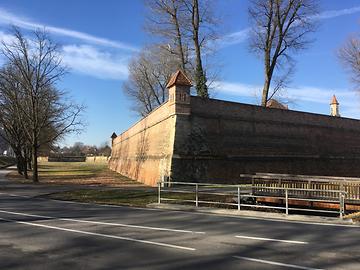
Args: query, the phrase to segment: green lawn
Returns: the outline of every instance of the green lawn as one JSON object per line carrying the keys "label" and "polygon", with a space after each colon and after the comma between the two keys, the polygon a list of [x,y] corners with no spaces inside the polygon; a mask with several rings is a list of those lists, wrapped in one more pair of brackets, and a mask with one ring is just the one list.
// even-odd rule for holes
{"label": "green lawn", "polygon": [[[116,205],[123,205],[141,207],[146,207],[147,204],[154,203],[158,202],[158,196],[156,188],[140,188],[136,189],[103,189],[79,190],[62,192],[56,193],[49,195],[52,199],[67,200],[82,202]],[[167,194],[166,198],[186,200],[194,200],[194,194]]]}
{"label": "green lawn", "polygon": [[150,188],[148,189],[139,189],[135,190],[131,189],[101,190],[97,189],[87,190],[79,190],[63,192],[52,194],[49,196],[54,199],[64,200],[68,200],[82,202],[87,202],[103,204],[122,205],[144,207],[149,203],[153,203],[157,201],[157,195],[156,190]]}

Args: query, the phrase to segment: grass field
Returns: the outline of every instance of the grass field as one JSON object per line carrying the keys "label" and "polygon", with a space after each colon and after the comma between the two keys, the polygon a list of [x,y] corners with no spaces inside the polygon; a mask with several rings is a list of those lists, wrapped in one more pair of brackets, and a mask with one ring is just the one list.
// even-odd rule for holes
{"label": "grass field", "polygon": [[[43,196],[54,199],[104,204],[121,205],[144,207],[148,204],[157,202],[157,189],[152,187],[146,186],[138,182],[117,173],[109,170],[106,163],[86,162],[39,162],[39,171],[40,185],[72,185],[71,190],[48,194]],[[194,200],[194,194],[168,194],[167,197],[174,199],[185,199]],[[32,183],[31,180],[24,180],[15,170],[8,175],[9,178],[22,183]]]}
{"label": "grass field", "polygon": [[[75,185],[105,186],[117,187],[118,186],[142,186],[142,184],[117,173],[109,170],[106,163],[86,162],[39,162],[39,174],[40,184]],[[22,176],[18,175],[16,171],[13,171],[7,176],[11,179],[29,183],[32,180],[24,180]],[[31,172],[29,172],[29,176],[31,179]]]}
{"label": "grass field", "polygon": [[82,202],[86,202],[103,204],[120,205],[143,207],[150,203],[153,203],[157,201],[157,196],[156,189],[150,188],[146,188],[144,189],[103,189],[79,190],[63,192],[52,194],[49,196],[53,199],[68,200]]}

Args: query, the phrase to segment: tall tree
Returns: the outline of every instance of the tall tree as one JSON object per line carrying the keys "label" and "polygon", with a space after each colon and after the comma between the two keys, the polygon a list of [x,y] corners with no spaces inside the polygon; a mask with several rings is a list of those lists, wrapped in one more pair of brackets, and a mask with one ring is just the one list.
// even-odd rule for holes
{"label": "tall tree", "polygon": [[349,70],[352,75],[352,80],[354,83],[357,89],[360,90],[360,39],[357,37],[350,37],[339,51],[339,57],[342,62],[347,70]]}
{"label": "tall tree", "polygon": [[13,74],[15,74],[15,70],[10,66],[1,67],[0,74],[0,120],[1,126],[4,132],[1,132],[0,136],[11,146],[15,154],[17,162],[17,167],[19,174],[22,174],[27,180],[28,176],[27,171],[28,145],[24,131],[22,127],[22,115],[19,106],[24,100],[24,96],[21,91],[20,83],[13,79]]}
{"label": "tall tree", "polygon": [[150,12],[146,29],[151,33],[160,36],[162,44],[168,44],[164,47],[171,53],[178,56],[178,65],[195,83],[197,95],[206,98],[209,96],[207,79],[208,67],[204,64],[203,57],[206,54],[212,55],[213,51],[210,51],[209,43],[215,44],[213,42],[217,37],[218,28],[217,17],[213,11],[214,1],[196,0],[148,0],[147,2]]}
{"label": "tall tree", "polygon": [[[260,56],[264,62],[264,84],[262,94],[261,105],[266,106],[267,102],[281,89],[282,89],[292,73],[294,64],[291,54],[299,51],[305,48],[311,41],[308,34],[314,31],[316,27],[314,17],[317,13],[318,8],[316,0],[252,0],[249,10],[249,14],[252,25],[252,35],[250,41],[250,46],[251,50]],[[282,68],[283,74],[278,70]],[[273,81],[276,85],[271,85]],[[274,89],[270,92],[271,87]],[[277,69],[279,73],[276,75]]]}
{"label": "tall tree", "polygon": [[76,132],[80,130],[82,126],[80,115],[84,108],[67,100],[65,93],[57,88],[57,83],[64,75],[66,70],[61,63],[61,59],[58,47],[49,37],[45,31],[34,31],[30,39],[26,38],[17,28],[13,28],[13,41],[10,43],[3,43],[2,49],[2,53],[5,59],[4,67],[11,67],[11,72],[2,74],[2,77],[5,77],[14,84],[18,85],[17,91],[22,97],[21,102],[16,102],[16,109],[19,116],[22,131],[24,134],[32,155],[32,163],[33,181],[38,183],[38,166],[37,159],[40,147],[55,141],[65,134],[71,132]]}
{"label": "tall tree", "polygon": [[177,67],[181,69],[186,73],[188,69],[189,59],[189,45],[184,32],[185,16],[185,7],[182,0],[148,0],[146,2],[150,12],[147,21],[145,29],[152,34],[162,37],[162,43],[167,45],[163,47],[170,53],[176,56],[178,60]]}
{"label": "tall tree", "polygon": [[196,0],[180,0],[186,7],[186,12],[185,16],[187,20],[184,24],[185,29],[187,29],[188,36],[192,39],[195,62],[195,68],[193,77],[196,87],[197,95],[204,98],[208,98],[209,96],[206,72],[203,63],[203,57],[204,53],[208,52],[208,42],[217,40],[217,20],[212,8],[213,4],[212,1]]}

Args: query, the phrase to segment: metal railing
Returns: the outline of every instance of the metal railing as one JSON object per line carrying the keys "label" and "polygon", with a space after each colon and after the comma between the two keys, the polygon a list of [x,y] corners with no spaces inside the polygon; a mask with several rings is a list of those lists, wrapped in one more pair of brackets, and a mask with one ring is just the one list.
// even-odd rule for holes
{"label": "metal railing", "polygon": [[[250,208],[258,208],[282,210],[288,215],[292,211],[302,211],[337,214],[342,218],[345,212],[345,200],[347,193],[341,190],[328,190],[316,189],[284,187],[275,187],[257,186],[245,184],[239,185],[229,185],[202,183],[172,182],[163,181],[158,183],[158,203],[167,202],[173,202],[193,204],[198,208],[200,204],[205,205],[227,205],[236,208],[240,211],[243,207]],[[294,207],[295,202],[307,202],[311,204],[318,203],[339,205],[339,210],[327,210],[310,207],[306,208],[302,207]],[[257,203],[258,199],[267,201],[269,199],[275,201],[274,205]]]}

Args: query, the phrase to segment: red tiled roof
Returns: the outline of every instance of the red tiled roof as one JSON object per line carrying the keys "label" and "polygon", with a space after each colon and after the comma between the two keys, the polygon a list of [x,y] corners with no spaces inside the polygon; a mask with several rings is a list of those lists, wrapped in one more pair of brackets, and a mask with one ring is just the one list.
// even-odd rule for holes
{"label": "red tiled roof", "polygon": [[335,95],[333,95],[332,99],[330,104],[332,105],[333,104],[337,104],[338,106],[339,102],[337,100]]}
{"label": "red tiled roof", "polygon": [[174,85],[191,86],[192,86],[192,84],[191,82],[183,72],[184,71],[179,70],[173,74],[170,79],[166,87],[169,88],[173,86]]}
{"label": "red tiled roof", "polygon": [[281,103],[274,99],[269,99],[271,100],[267,101],[266,107],[271,108],[283,109],[288,110],[288,106],[286,105],[281,104]]}

